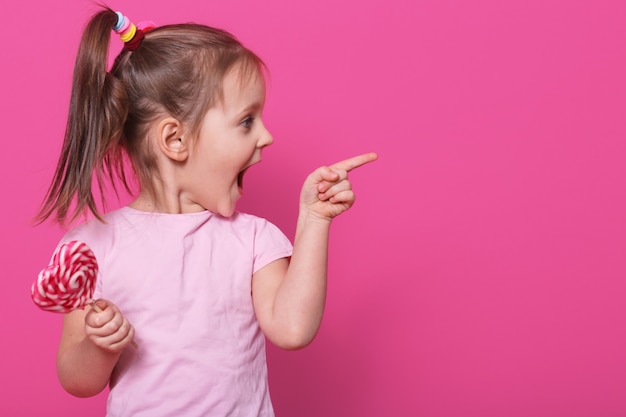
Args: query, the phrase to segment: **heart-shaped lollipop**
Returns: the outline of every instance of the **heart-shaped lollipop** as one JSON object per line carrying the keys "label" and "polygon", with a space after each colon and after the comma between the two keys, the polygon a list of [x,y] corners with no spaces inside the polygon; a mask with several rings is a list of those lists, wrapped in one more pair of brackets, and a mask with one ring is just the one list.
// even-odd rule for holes
{"label": "heart-shaped lollipop", "polygon": [[[98,266],[96,258],[93,252],[84,242],[76,241],[70,241],[60,246],[52,256],[49,266],[41,271],[36,282],[31,287],[32,300],[43,310],[61,313],[68,313],[76,309],[85,307],[88,303],[98,314],[103,311],[92,298],[95,288]],[[138,345],[132,340],[131,345],[137,349]]]}
{"label": "heart-shaped lollipop", "polygon": [[37,281],[31,286],[32,300],[43,310],[61,313],[67,313],[91,303],[95,305],[92,300],[98,271],[98,265],[94,253],[84,242],[76,241],[70,241],[60,246],[52,256],[49,266],[45,268],[39,273]]}

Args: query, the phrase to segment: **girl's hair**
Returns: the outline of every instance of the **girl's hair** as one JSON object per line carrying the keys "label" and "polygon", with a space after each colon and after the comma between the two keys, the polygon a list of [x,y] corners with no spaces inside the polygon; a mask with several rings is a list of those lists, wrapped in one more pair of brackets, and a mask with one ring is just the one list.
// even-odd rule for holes
{"label": "girl's hair", "polygon": [[112,9],[105,7],[90,19],[83,33],[76,59],[67,125],[62,150],[53,179],[37,218],[41,223],[56,212],[56,220],[62,223],[73,221],[88,210],[98,219],[103,220],[95,201],[92,185],[97,186],[104,206],[103,186],[108,180],[115,191],[115,176],[120,180],[126,190],[130,191],[124,167],[125,154],[129,157],[142,189],[152,192],[150,177],[154,174],[155,158],[145,140],[151,124],[161,116],[172,116],[187,125],[192,135],[199,132],[202,119],[208,110],[223,98],[222,83],[228,72],[236,67],[242,79],[262,73],[265,68],[262,60],[226,31],[192,23],[158,27],[147,32],[140,46],[134,52],[123,49],[117,57],[110,72],[107,71],[107,59],[112,26],[117,22],[117,15]]}

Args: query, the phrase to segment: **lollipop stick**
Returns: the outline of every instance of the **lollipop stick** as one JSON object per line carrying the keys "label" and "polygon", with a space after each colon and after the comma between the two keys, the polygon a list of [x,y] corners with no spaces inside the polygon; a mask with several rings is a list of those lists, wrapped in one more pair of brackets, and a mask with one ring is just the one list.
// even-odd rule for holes
{"label": "lollipop stick", "polygon": [[90,305],[97,313],[101,313],[103,310],[97,305],[95,301],[91,301],[90,304]]}
{"label": "lollipop stick", "polygon": [[[101,313],[103,310],[97,305],[95,301],[91,301],[90,304],[90,305],[97,313]],[[138,348],[138,347],[137,343],[133,340],[132,342],[131,340],[131,344],[134,348]]]}

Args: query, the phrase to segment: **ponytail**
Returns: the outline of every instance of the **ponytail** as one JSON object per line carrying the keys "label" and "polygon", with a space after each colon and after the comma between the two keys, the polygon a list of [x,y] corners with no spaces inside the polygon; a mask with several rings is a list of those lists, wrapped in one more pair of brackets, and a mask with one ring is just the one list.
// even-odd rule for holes
{"label": "ponytail", "polygon": [[38,222],[43,222],[56,212],[56,220],[63,224],[69,219],[70,223],[88,210],[98,219],[103,220],[95,201],[92,185],[96,181],[103,205],[103,184],[107,177],[115,190],[114,176],[121,178],[124,188],[129,189],[123,175],[122,149],[118,146],[123,132],[123,128],[128,112],[128,100],[126,92],[121,82],[107,71],[107,61],[111,29],[118,19],[116,13],[110,9],[106,8],[90,19],[83,33],[76,59],[68,117],[64,141],[53,179],[37,217]]}
{"label": "ponytail", "polygon": [[[131,36],[123,32],[125,16],[104,6],[102,11],[92,17],[85,28],[78,51],[74,73],[68,120],[62,150],[54,176],[37,219],[40,223],[54,215],[59,223],[73,222],[79,216],[89,211],[99,220],[103,220],[95,200],[93,190],[99,191],[102,209],[106,209],[103,194],[105,180],[116,191],[116,185],[121,184],[130,193],[125,173],[127,157],[142,193],[154,194],[154,173],[157,166],[157,158],[149,144],[149,132],[156,119],[165,115],[173,116],[187,127],[191,136],[198,136],[206,112],[223,97],[223,80],[232,68],[240,67],[240,77],[263,76],[264,62],[229,33],[223,30],[193,23],[160,26],[146,32],[146,26],[129,25]],[[125,46],[113,63],[111,71],[107,71],[108,51],[112,28],[119,32]]]}

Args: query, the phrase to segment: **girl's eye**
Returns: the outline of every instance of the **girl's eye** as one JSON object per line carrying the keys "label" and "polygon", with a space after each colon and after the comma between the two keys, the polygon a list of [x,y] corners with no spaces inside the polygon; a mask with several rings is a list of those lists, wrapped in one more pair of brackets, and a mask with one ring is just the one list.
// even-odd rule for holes
{"label": "girl's eye", "polygon": [[248,129],[251,128],[254,118],[250,116],[249,116],[241,122],[241,124],[244,128]]}

